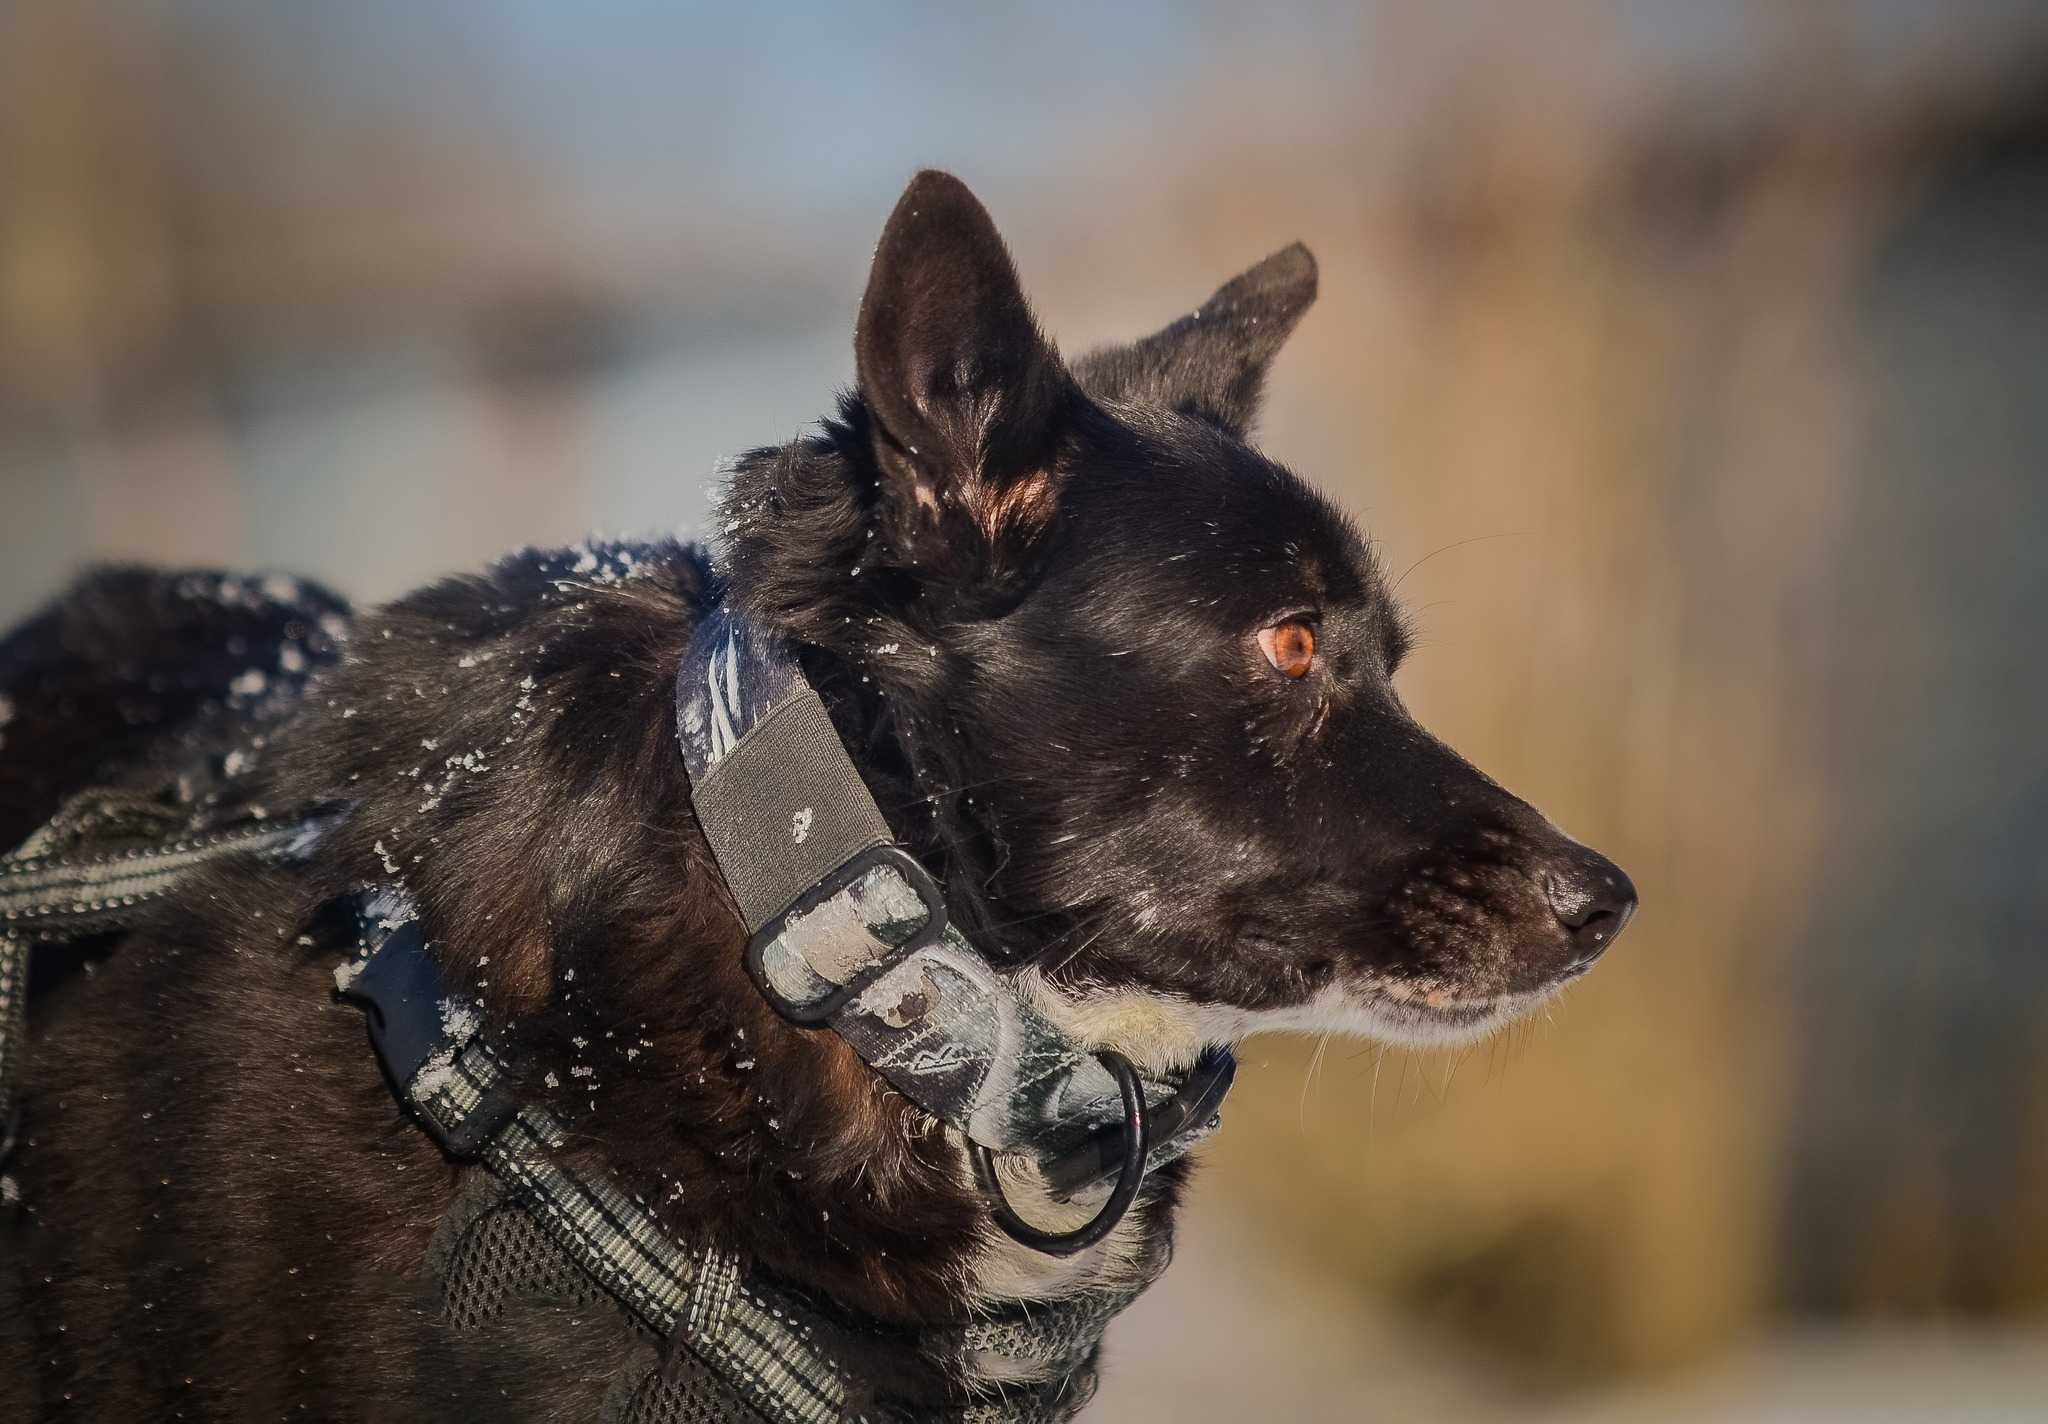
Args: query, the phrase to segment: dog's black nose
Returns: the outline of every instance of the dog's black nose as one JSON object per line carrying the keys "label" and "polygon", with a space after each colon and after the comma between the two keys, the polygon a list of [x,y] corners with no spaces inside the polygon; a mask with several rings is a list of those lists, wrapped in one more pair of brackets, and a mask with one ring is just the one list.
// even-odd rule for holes
{"label": "dog's black nose", "polygon": [[1629,877],[1609,859],[1585,847],[1575,845],[1566,853],[1556,858],[1544,872],[1543,883],[1547,899],[1572,943],[1573,967],[1584,967],[1599,957],[1625,927],[1637,907],[1637,893]]}

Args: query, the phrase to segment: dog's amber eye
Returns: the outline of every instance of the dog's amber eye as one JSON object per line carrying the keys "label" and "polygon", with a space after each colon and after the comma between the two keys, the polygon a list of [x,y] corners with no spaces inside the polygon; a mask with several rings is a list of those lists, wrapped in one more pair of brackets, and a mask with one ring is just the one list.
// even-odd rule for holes
{"label": "dog's amber eye", "polygon": [[1261,630],[1258,636],[1260,645],[1268,660],[1276,670],[1291,678],[1303,678],[1312,668],[1315,650],[1315,630],[1309,622],[1301,619],[1288,619]]}

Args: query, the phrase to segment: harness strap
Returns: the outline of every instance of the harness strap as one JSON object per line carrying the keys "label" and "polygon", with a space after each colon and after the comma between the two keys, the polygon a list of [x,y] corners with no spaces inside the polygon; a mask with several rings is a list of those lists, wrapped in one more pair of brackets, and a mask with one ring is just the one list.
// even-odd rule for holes
{"label": "harness strap", "polygon": [[10,855],[0,860],[0,929],[29,941],[57,942],[128,927],[139,917],[138,910],[168,895],[193,873],[216,861],[236,854],[287,852],[325,827],[321,816],[294,822],[263,821],[160,843],[91,854]]}
{"label": "harness strap", "polygon": [[[867,1397],[836,1347],[850,1335],[845,1320],[827,1317],[802,1294],[752,1269],[731,1252],[677,1242],[645,1203],[611,1178],[584,1173],[565,1160],[566,1131],[548,1111],[515,1103],[513,1067],[475,1031],[473,1007],[442,992],[437,969],[413,907],[400,890],[382,887],[354,896],[361,956],[337,971],[337,987],[369,1013],[372,1041],[402,1103],[451,1154],[479,1159],[509,1190],[551,1241],[662,1345],[668,1359],[686,1350],[776,1424],[905,1424],[907,1416]],[[1109,1321],[1164,1269],[1168,1252],[1160,1251],[1125,1285],[924,1331],[915,1336],[919,1353],[965,1380],[990,1379],[992,1396],[953,1417],[982,1424],[1023,1424],[1067,1418],[1079,1404],[1089,1361]],[[1051,1380],[1043,1387],[994,1390],[994,1381],[1021,1373]],[[868,1327],[902,1340],[898,1327]]]}
{"label": "harness strap", "polygon": [[[48,824],[0,861],[0,1166],[10,1158],[20,1116],[15,1091],[25,1058],[30,949],[33,943],[57,943],[127,929],[197,872],[219,860],[242,854],[299,856],[308,853],[339,813],[325,807],[296,821],[255,820],[207,832],[180,834],[165,829],[182,822],[181,813],[157,799],[130,792],[96,788],[75,795]],[[0,1179],[0,1205],[11,1193],[11,1179]]]}
{"label": "harness strap", "polygon": [[[28,943],[13,933],[0,933],[0,1171],[10,1160],[18,1134],[19,1109],[15,1101],[15,1079],[19,1076],[26,1039],[26,1005],[28,985]],[[0,1208],[13,1205],[16,1192],[12,1176],[0,1175]]]}

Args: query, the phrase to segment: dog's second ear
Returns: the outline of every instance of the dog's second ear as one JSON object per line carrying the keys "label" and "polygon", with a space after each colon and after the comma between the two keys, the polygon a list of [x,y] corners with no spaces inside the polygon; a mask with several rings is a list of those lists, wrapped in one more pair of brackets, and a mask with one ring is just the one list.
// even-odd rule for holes
{"label": "dog's second ear", "polygon": [[874,422],[873,445],[884,483],[883,505],[893,548],[931,573],[970,557],[982,572],[1002,573],[1050,518],[1056,493],[1053,466],[1076,392],[1071,376],[1032,318],[1008,252],[986,210],[958,178],[928,169],[913,180],[898,203],[878,244],[855,332],[859,393]]}
{"label": "dog's second ear", "polygon": [[1273,254],[1223,286],[1196,311],[1136,343],[1091,352],[1075,364],[1075,376],[1084,389],[1105,400],[1162,405],[1204,418],[1242,438],[1254,424],[1268,365],[1316,296],[1318,275],[1315,259],[1304,245],[1296,243]]}

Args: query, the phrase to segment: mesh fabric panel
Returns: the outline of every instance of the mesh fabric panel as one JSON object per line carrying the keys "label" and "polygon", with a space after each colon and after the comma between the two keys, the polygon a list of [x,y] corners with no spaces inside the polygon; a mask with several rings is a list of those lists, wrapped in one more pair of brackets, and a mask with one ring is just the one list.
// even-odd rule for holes
{"label": "mesh fabric panel", "polygon": [[[476,1328],[494,1322],[512,1301],[542,1299],[573,1302],[580,1307],[611,1306],[610,1298],[517,1204],[507,1201],[483,1211],[464,1232],[441,1277],[445,1317],[460,1329]],[[763,1424],[763,1417],[706,1366],[685,1352],[667,1373],[649,1371],[632,1387],[623,1409],[609,1416],[609,1424]]]}
{"label": "mesh fabric panel", "polygon": [[651,1373],[635,1391],[621,1424],[761,1424],[762,1418],[733,1389],[685,1351],[672,1362],[665,1379],[662,1373]]}
{"label": "mesh fabric panel", "polygon": [[609,1298],[566,1254],[559,1250],[527,1213],[510,1203],[486,1211],[467,1229],[442,1278],[445,1316],[459,1328],[473,1328],[495,1321],[509,1300],[540,1298],[572,1301],[583,1307],[609,1302]]}

